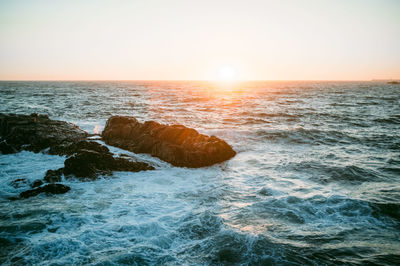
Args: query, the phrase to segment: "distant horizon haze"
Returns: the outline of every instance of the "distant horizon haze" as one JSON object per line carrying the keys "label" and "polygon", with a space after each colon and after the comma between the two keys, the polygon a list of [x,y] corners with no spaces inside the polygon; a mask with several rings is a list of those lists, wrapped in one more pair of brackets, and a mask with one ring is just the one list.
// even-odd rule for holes
{"label": "distant horizon haze", "polygon": [[175,79],[166,79],[162,80],[150,79],[147,80],[143,79],[35,79],[13,79],[15,80],[7,79],[0,79],[0,82],[199,82],[232,83],[259,82],[381,82],[396,81],[400,81],[400,78],[396,79],[382,79],[348,80],[322,80],[324,79],[316,80],[295,80],[291,79],[283,80],[261,80],[263,79],[255,80],[240,80],[230,81],[208,80],[197,80]]}

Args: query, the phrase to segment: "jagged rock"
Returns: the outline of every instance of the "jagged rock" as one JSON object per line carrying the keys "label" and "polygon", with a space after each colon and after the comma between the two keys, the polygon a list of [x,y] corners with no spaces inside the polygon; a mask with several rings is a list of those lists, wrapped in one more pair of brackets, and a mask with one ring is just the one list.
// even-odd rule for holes
{"label": "jagged rock", "polygon": [[101,153],[96,151],[90,150],[81,150],[80,152],[75,154],[67,159],[64,164],[63,172],[67,179],[71,175],[81,179],[96,179],[99,174],[111,174],[112,171],[130,171],[135,172],[145,170],[153,170],[154,168],[146,163],[140,162],[132,162],[128,160],[121,158],[114,158],[111,153]]}
{"label": "jagged rock", "polygon": [[37,179],[33,181],[30,186],[32,187],[30,188],[34,188],[39,187],[45,183],[42,181],[43,180]]}
{"label": "jagged rock", "polygon": [[54,148],[57,146],[66,146],[85,140],[88,134],[84,131],[80,129],[75,125],[67,122],[54,120],[49,119],[47,115],[30,114],[32,115],[8,114],[0,114],[0,136],[7,141],[7,144],[17,151],[22,149],[37,152],[47,148],[52,148],[53,153],[52,154],[65,155],[62,149]]}
{"label": "jagged rock", "polygon": [[189,167],[198,167],[209,166],[232,158],[236,153],[228,143],[214,136],[207,136],[199,133],[195,130],[181,125],[163,125],[153,121],[142,123],[138,122],[134,117],[120,116],[114,116],[109,118],[102,134],[102,138],[107,144],[115,146],[137,153],[147,153],[159,158],[176,166]]}
{"label": "jagged rock", "polygon": [[67,186],[62,184],[48,184],[48,185],[25,191],[21,193],[20,193],[19,197],[22,198],[27,198],[35,196],[41,193],[56,194],[63,194],[69,191],[70,189],[71,188]]}

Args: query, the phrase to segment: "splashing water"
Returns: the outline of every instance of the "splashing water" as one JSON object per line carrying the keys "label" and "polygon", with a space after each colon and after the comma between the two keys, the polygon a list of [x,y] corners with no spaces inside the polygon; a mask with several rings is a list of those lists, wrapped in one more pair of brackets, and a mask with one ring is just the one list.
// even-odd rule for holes
{"label": "splashing water", "polygon": [[99,134],[100,132],[101,126],[99,125],[95,125],[93,131],[94,134]]}

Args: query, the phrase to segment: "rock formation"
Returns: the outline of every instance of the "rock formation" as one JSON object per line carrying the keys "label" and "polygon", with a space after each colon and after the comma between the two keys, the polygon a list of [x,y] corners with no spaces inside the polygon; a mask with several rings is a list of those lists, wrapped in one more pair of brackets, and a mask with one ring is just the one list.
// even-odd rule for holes
{"label": "rock formation", "polygon": [[6,114],[0,114],[0,135],[2,139],[2,152],[7,153],[11,153],[14,151],[27,150],[37,152],[50,147],[50,154],[67,155],[63,150],[63,148],[77,142],[85,140],[88,135],[89,134],[80,129],[75,125],[67,122],[49,119],[47,115],[30,114],[32,115]]}
{"label": "rock formation", "polygon": [[113,116],[107,120],[106,126],[102,134],[102,138],[107,144],[115,146],[137,153],[146,153],[159,158],[176,166],[197,168],[212,165],[232,158],[236,153],[228,143],[214,136],[207,136],[199,133],[195,130],[181,125],[163,125],[156,122],[150,121],[143,123],[138,122],[134,117],[120,116]]}
{"label": "rock formation", "polygon": [[114,171],[127,171],[136,172],[144,170],[154,170],[154,168],[146,163],[142,162],[133,162],[126,159],[120,158],[114,158],[111,153],[102,153],[97,151],[91,150],[81,150],[81,151],[68,158],[64,163],[64,167],[62,171],[67,178],[71,176],[76,177],[80,179],[96,179],[99,174],[110,174]]}
{"label": "rock formation", "polygon": [[[43,186],[43,181],[39,180],[35,180],[31,185],[33,189],[25,191],[20,194],[20,198],[31,197],[43,192],[56,194],[68,192],[69,188],[61,184],[53,184],[62,181],[62,174],[67,178],[75,177],[81,180],[92,180],[97,178],[101,174],[110,174],[114,171],[131,171],[135,172],[145,170],[153,170],[154,168],[146,163],[133,161],[123,158],[115,158],[106,146],[99,143],[87,140],[89,134],[79,128],[75,125],[67,122],[52,120],[44,115],[33,114],[29,115],[7,114],[0,114],[0,152],[7,154],[25,150],[36,152],[45,151],[51,154],[60,155],[64,155],[68,157],[64,163],[64,167],[57,170],[48,170],[44,178],[44,182],[51,183]],[[12,184],[15,188],[27,183],[26,179],[17,179]]]}
{"label": "rock formation", "polygon": [[[51,154],[67,156],[63,168],[56,170],[48,170],[43,180],[36,180],[31,185],[32,189],[22,192],[19,198],[24,198],[34,196],[43,192],[55,194],[68,192],[69,187],[56,183],[61,182],[63,174],[66,178],[75,177],[81,180],[91,180],[96,179],[98,175],[107,175],[115,171],[132,171],[153,170],[154,168],[146,163],[133,161],[119,157],[114,157],[107,147],[99,143],[87,140],[89,134],[70,123],[62,121],[52,120],[45,115],[33,114],[29,115],[7,114],[0,114],[0,152],[7,154],[25,150],[36,152],[45,151]],[[189,167],[195,168],[212,165],[232,158],[237,153],[225,141],[213,136],[207,136],[199,133],[195,130],[181,125],[164,125],[151,121],[140,124],[134,117],[114,116],[108,120],[101,138],[108,144],[138,153],[148,153],[176,166]],[[17,179],[12,185],[16,187],[26,183],[26,179]],[[43,181],[51,184],[43,185]]]}

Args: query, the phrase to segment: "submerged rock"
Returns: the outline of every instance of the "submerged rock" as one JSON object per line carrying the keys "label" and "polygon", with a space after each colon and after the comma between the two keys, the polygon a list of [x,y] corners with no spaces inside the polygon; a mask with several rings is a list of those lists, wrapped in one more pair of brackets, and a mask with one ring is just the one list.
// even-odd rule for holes
{"label": "submerged rock", "polygon": [[19,194],[20,198],[27,198],[35,196],[41,193],[56,194],[63,194],[69,191],[70,189],[71,188],[67,186],[62,184],[48,184],[48,185],[25,191]]}
{"label": "submerged rock", "polygon": [[28,183],[28,182],[26,178],[19,178],[17,179],[16,179],[10,182],[11,183],[9,184],[15,188],[19,188],[27,185]]}
{"label": "submerged rock", "polygon": [[[67,122],[49,119],[47,115],[30,114],[32,115],[10,114],[0,114],[0,136],[7,141],[6,145],[9,145],[13,150],[18,151],[22,149],[37,152],[50,147],[51,154],[66,155],[67,153],[61,148],[76,143],[85,140],[88,134],[75,125]],[[10,151],[10,147],[6,147],[7,151]]]}
{"label": "submerged rock", "polygon": [[194,129],[188,128],[182,125],[163,125],[153,121],[142,123],[138,122],[134,117],[122,116],[114,116],[109,118],[102,134],[102,138],[107,144],[115,146],[137,153],[147,153],[159,158],[176,166],[197,168],[212,165],[232,158],[237,153],[225,141],[214,136],[207,136],[199,133]]}
{"label": "submerged rock", "polygon": [[62,178],[61,177],[63,173],[63,168],[61,168],[57,170],[48,170],[45,175],[44,180],[49,183],[53,183],[60,182]]}

